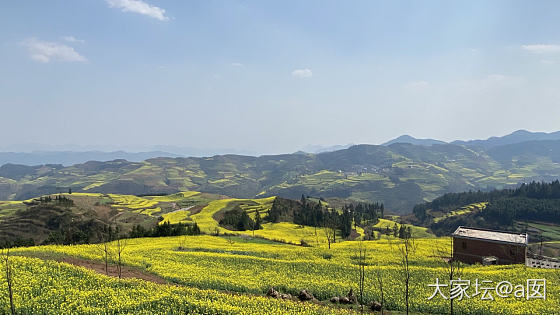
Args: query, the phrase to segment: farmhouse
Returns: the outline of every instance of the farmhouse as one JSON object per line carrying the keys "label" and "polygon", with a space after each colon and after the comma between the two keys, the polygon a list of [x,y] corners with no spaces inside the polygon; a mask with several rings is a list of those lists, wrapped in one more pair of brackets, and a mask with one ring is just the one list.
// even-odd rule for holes
{"label": "farmhouse", "polygon": [[466,263],[497,264],[525,264],[526,260],[528,243],[528,234],[519,234],[507,232],[465,227],[461,226],[452,234],[453,240],[453,258]]}

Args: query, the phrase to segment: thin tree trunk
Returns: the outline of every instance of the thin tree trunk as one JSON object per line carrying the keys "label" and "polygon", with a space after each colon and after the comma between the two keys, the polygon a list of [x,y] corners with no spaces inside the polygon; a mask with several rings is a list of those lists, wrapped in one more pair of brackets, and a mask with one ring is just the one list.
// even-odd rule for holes
{"label": "thin tree trunk", "polygon": [[118,254],[118,276],[120,280],[121,278],[122,273],[121,260],[121,248],[120,239],[117,240]]}
{"label": "thin tree trunk", "polygon": [[12,277],[12,273],[11,268],[9,264],[9,249],[7,249],[6,258],[5,256],[6,270],[6,278],[7,282],[8,290],[10,305],[11,314],[14,315],[16,314],[13,296]]}
{"label": "thin tree trunk", "polygon": [[106,242],[105,242],[103,246],[104,254],[105,269],[107,277],[109,275],[108,268],[108,246]]}

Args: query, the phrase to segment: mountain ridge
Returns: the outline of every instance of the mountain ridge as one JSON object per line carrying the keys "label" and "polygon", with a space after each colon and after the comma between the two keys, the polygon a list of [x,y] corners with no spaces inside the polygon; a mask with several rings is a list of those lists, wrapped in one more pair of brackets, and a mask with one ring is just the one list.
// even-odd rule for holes
{"label": "mountain ridge", "polygon": [[473,190],[485,190],[515,186],[522,182],[534,180],[550,180],[560,177],[560,141],[530,142],[532,154],[520,154],[526,151],[523,143],[485,151],[455,144],[441,144],[429,146],[395,143],[389,146],[373,145],[355,145],[343,150],[321,153],[266,155],[257,157],[231,154],[200,158],[196,157],[157,157],[138,162],[119,160],[104,162],[93,161],[69,166],[53,165],[42,165],[27,167],[10,164],[0,167],[0,200],[23,200],[46,194],[66,191],[129,194],[144,194],[173,193],[178,191],[195,190],[241,198],[276,196],[297,199],[303,194],[328,198],[343,198],[358,201],[383,202],[389,210],[398,213],[409,213],[415,204],[433,199],[445,193]]}

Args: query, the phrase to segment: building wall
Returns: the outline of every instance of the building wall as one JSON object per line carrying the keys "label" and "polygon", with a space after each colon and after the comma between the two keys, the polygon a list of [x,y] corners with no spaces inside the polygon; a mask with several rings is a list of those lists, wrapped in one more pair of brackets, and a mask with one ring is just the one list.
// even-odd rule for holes
{"label": "building wall", "polygon": [[497,264],[525,264],[526,252],[526,246],[509,244],[503,244],[489,241],[465,239],[454,237],[453,247],[454,251],[454,258],[460,261],[471,264],[476,263],[482,263],[483,257],[494,256],[498,258]]}

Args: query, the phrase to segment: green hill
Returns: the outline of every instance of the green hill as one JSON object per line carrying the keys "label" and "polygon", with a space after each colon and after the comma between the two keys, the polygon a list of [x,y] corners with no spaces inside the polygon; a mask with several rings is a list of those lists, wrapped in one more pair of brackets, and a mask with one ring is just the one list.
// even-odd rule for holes
{"label": "green hill", "polygon": [[459,226],[470,226],[523,233],[528,233],[530,243],[538,243],[530,248],[536,253],[541,252],[540,242],[545,241],[543,252],[550,252],[550,255],[558,256],[557,245],[550,245],[560,240],[560,181],[554,181],[550,183],[544,182],[540,183],[534,182],[523,184],[517,188],[513,189],[496,190],[488,192],[474,191],[459,193],[448,193],[432,201],[415,206],[413,215],[405,217],[409,222],[428,227],[437,235],[449,235]]}
{"label": "green hill", "polygon": [[[259,198],[273,196],[297,198],[302,194],[326,198],[340,198],[358,201],[382,201],[388,210],[395,213],[409,213],[415,204],[431,200],[445,193],[480,189],[501,188],[532,180],[556,178],[560,175],[560,161],[556,153],[560,147],[560,141],[539,141],[535,143],[520,143],[506,147],[493,147],[488,151],[450,144],[437,144],[426,146],[397,143],[388,146],[358,145],[342,150],[317,154],[289,154],[254,157],[235,155],[225,155],[203,158],[155,158],[140,162],[118,160],[107,162],[89,162],[66,167],[58,165],[22,166],[7,164],[0,167],[0,200],[25,200],[43,195],[69,191],[90,193],[143,194],[166,194],[190,190],[202,191],[239,198]],[[524,153],[524,146],[530,146],[532,154]]]}

